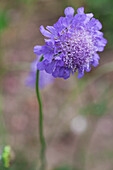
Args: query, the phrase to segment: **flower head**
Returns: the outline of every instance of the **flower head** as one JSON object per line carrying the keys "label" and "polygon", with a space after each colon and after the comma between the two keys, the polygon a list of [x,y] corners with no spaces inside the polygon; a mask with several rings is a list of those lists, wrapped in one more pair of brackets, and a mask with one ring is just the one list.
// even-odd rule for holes
{"label": "flower head", "polygon": [[[32,62],[31,67],[31,71],[28,77],[27,76],[26,84],[31,87],[35,87],[36,81],[36,76],[37,68],[37,64],[39,60],[36,60]],[[53,83],[54,79],[53,76],[47,73],[43,70],[44,71],[40,71],[39,74],[39,86],[41,90],[43,88],[47,85]]]}
{"label": "flower head", "polygon": [[84,11],[84,7],[78,8],[77,13],[78,14],[74,15],[74,9],[71,7],[67,7],[64,12],[65,13],[65,17],[60,17],[58,21],[52,26],[47,26],[46,31],[42,25],[40,28],[40,30],[43,35],[49,39],[45,39],[45,44],[44,46],[40,46],[38,45],[34,47],[34,53],[38,55],[43,55],[44,59],[40,62],[37,65],[37,69],[41,70],[45,70],[46,72],[51,74],[55,77],[61,77],[65,79],[69,78],[71,73],[72,74],[78,71],[78,78],[84,77],[83,76],[85,71],[89,72],[91,69],[91,63],[95,68],[99,63],[100,56],[96,53],[99,51],[100,52],[104,50],[104,46],[107,44],[107,40],[103,38],[103,33],[99,31],[102,27],[101,23],[97,19],[93,18],[93,14],[91,13],[85,14]]}

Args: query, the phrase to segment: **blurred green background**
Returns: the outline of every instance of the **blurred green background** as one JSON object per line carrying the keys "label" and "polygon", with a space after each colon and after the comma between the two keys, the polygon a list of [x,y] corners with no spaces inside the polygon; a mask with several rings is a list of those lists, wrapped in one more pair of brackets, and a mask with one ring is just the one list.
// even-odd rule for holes
{"label": "blurred green background", "polygon": [[0,0],[0,152],[2,152],[3,147],[6,145],[10,145],[12,149],[11,153],[12,157],[11,166],[8,168],[3,167],[2,163],[0,163],[0,170],[6,169],[9,170],[37,170],[39,163],[39,156],[40,146],[38,128],[38,106],[36,98],[35,90],[25,86],[25,82],[30,70],[30,64],[36,57],[33,51],[33,46],[44,43],[43,37],[39,30],[39,25],[53,25],[63,13],[65,7],[70,6],[76,8],[83,6],[85,7],[85,12],[90,12],[94,13],[94,17],[99,19],[103,26],[102,31],[104,32],[104,36],[108,41],[107,47],[105,49],[100,55],[101,59],[100,64],[97,68],[93,68],[91,72],[85,74],[84,78],[78,81],[76,75],[67,80],[56,79],[54,83],[41,91],[44,110],[44,132],[46,137],[47,147],[47,151],[46,155],[47,161],[47,170],[113,170],[113,75],[113,9],[113,0],[9,0]]}

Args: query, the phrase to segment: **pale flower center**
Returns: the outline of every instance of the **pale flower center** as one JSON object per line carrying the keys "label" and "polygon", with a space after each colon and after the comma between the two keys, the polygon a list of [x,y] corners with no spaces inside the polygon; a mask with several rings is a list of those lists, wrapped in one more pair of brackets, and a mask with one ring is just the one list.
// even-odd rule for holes
{"label": "pale flower center", "polygon": [[82,67],[83,68],[87,66],[88,68],[90,62],[93,61],[93,57],[95,52],[95,48],[93,40],[92,35],[90,35],[88,31],[84,30],[75,30],[75,32],[65,36],[65,40],[60,42],[60,53],[62,57],[63,62],[64,60],[65,67],[75,70],[78,68]]}

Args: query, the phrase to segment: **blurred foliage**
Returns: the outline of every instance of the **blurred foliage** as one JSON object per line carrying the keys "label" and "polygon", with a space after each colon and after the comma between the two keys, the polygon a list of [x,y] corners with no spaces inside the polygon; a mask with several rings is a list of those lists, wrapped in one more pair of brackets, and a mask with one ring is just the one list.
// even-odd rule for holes
{"label": "blurred foliage", "polygon": [[97,103],[91,103],[86,106],[84,106],[84,107],[80,109],[80,113],[86,115],[92,115],[101,116],[106,113],[107,109],[107,100],[102,100],[104,101],[101,101]]}
{"label": "blurred foliage", "polygon": [[0,165],[0,170],[35,170],[36,169],[34,163],[32,164],[33,163],[29,163],[29,162],[25,156],[24,157],[23,153],[17,153],[16,156],[15,160],[12,162],[9,168],[5,168],[3,164]]}
{"label": "blurred foliage", "polygon": [[108,41],[108,45],[109,47],[113,47],[113,0],[86,0],[86,4],[88,8],[88,11],[94,13],[94,17],[99,19],[102,23],[103,27],[103,32],[105,33],[105,37],[106,37]]}
{"label": "blurred foliage", "polygon": [[84,107],[79,109],[80,114],[83,114],[87,116],[87,115],[102,116],[108,112],[108,96],[109,98],[108,93],[110,86],[109,88],[109,84],[104,90],[104,91],[101,95],[99,100],[97,100],[95,104],[95,102],[88,103],[90,104],[84,106]]}
{"label": "blurred foliage", "polygon": [[2,32],[8,25],[9,20],[7,14],[7,10],[0,10],[0,32]]}
{"label": "blurred foliage", "polygon": [[57,167],[52,170],[78,170],[76,169],[71,166],[67,165],[64,165]]}
{"label": "blurred foliage", "polygon": [[23,3],[30,4],[34,2],[37,2],[39,0],[16,0]]}
{"label": "blurred foliage", "polygon": [[[5,29],[6,28],[7,28],[9,21],[8,15],[7,14],[7,10],[3,9],[5,10],[1,10],[0,8],[0,45],[1,45],[1,40],[1,36],[3,32]],[[3,61],[2,54],[2,46],[1,46],[0,47],[0,81],[2,77],[2,75],[3,75],[5,70],[4,69]]]}

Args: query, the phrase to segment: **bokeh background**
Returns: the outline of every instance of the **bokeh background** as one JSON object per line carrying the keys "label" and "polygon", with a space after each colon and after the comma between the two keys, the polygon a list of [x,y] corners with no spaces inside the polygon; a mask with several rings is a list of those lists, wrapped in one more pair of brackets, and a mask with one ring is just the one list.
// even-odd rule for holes
{"label": "bokeh background", "polygon": [[[91,72],[86,74],[82,79],[78,80],[76,74],[67,80],[57,79],[50,85],[41,90],[41,94],[43,103],[44,117],[44,130],[47,146],[46,159],[47,157],[47,170],[113,170],[113,0],[9,0],[0,0],[0,151],[6,145],[10,145],[12,149],[13,160],[11,166],[6,170],[37,170],[38,168],[40,145],[38,129],[38,105],[35,92],[35,89],[26,86],[25,82],[30,70],[30,64],[36,57],[33,51],[33,47],[37,44],[44,44],[43,36],[41,34],[39,30],[39,25],[53,25],[63,13],[65,7],[70,6],[76,8],[83,6],[85,7],[85,12],[93,12],[95,18],[99,18],[103,26],[104,37],[109,41],[103,53],[100,54],[101,59],[100,64],[97,68],[93,68]],[[0,163],[0,170],[6,169]]]}

